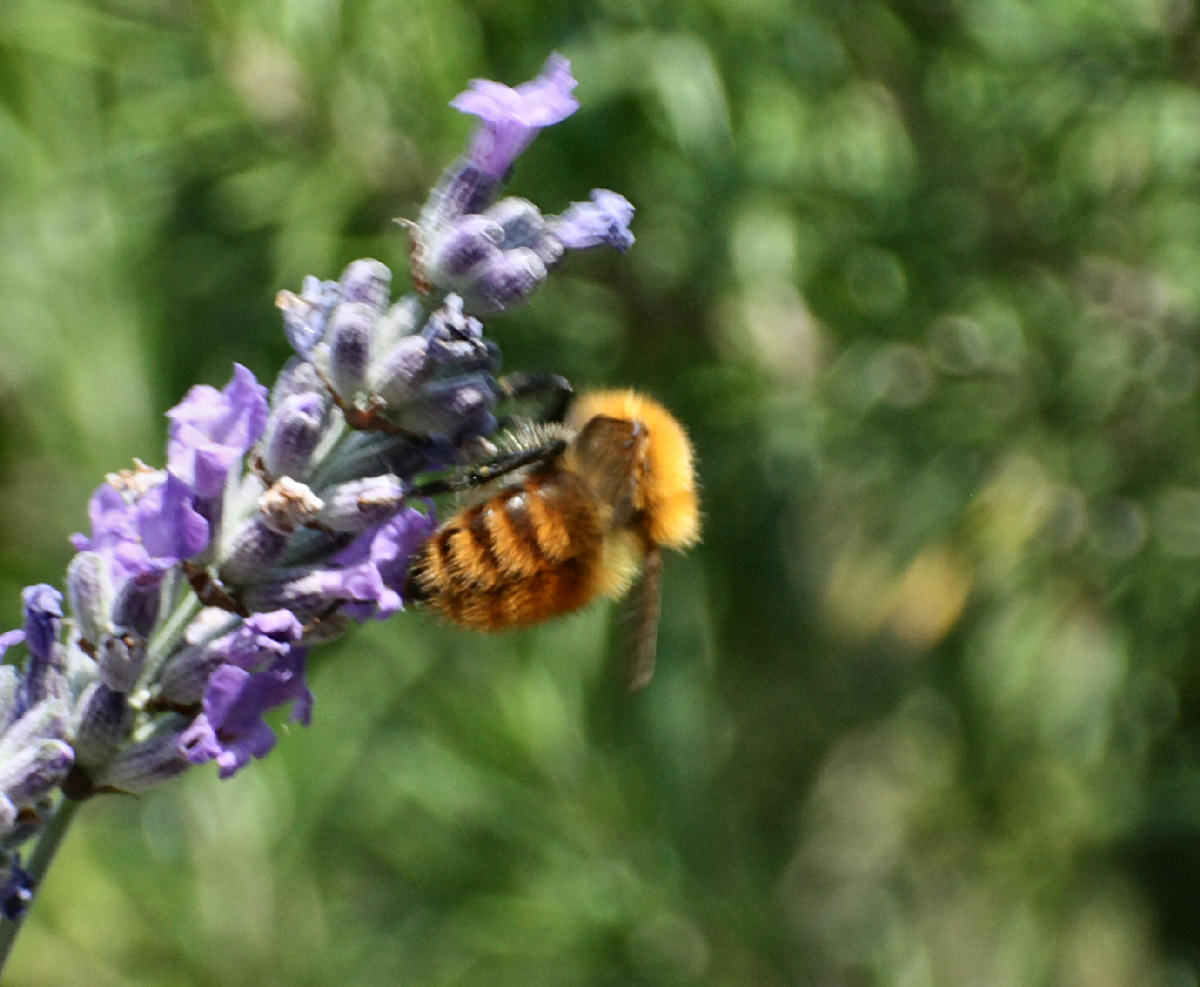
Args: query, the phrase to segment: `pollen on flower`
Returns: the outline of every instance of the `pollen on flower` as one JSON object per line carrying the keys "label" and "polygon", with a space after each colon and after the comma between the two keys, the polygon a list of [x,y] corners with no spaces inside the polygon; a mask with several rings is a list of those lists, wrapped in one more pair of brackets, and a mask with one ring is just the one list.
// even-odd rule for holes
{"label": "pollen on flower", "polygon": [[142,496],[161,481],[162,471],[148,465],[140,459],[135,457],[133,461],[135,466],[131,469],[128,468],[106,474],[105,482],[115,490],[136,497]]}
{"label": "pollen on flower", "polygon": [[285,475],[258,497],[257,506],[269,528],[279,534],[290,534],[314,520],[324,507],[324,501],[306,485]]}

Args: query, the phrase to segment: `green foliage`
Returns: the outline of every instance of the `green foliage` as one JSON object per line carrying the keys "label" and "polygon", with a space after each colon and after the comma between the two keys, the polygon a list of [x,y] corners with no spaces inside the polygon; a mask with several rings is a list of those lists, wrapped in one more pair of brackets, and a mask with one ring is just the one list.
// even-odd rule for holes
{"label": "green foliage", "polygon": [[318,656],[313,727],[285,734],[272,757],[225,784],[203,769],[141,802],[108,797],[86,805],[13,956],[13,983],[50,984],[1196,984],[1200,972],[1194,887],[1200,879],[1200,426],[1200,30],[1190,5],[1149,0],[574,4],[295,0],[183,3],[10,0],[0,20],[0,627],[16,624],[22,584],[58,580],[93,485],[135,455],[160,463],[164,410],[193,382],[223,383],[234,359],[268,378],[286,356],[273,293],[368,254],[402,269],[407,245],[390,217],[411,216],[470,128],[446,103],[473,75],[521,82],[556,48],[573,59],[583,109],[521,158],[511,188],[554,211],[598,184],[622,191],[638,208],[632,254],[575,258],[531,305],[492,324],[509,368],[556,370],[579,384],[629,384],[655,393],[688,424],[699,448],[707,527],[704,545],[667,566],[658,679],[629,703],[608,692],[604,609],[500,638],[469,636],[410,613]]}

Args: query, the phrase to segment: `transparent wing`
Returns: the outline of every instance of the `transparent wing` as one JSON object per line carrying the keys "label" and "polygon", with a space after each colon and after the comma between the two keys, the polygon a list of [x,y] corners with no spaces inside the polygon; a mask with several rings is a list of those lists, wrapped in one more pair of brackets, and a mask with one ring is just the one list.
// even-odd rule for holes
{"label": "transparent wing", "polygon": [[614,512],[611,527],[618,528],[624,526],[638,505],[634,503],[635,489],[638,478],[637,467],[643,455],[648,435],[640,422],[601,416],[597,416],[588,421],[576,438],[576,469],[601,502],[612,506]]}
{"label": "transparent wing", "polygon": [[655,671],[657,633],[661,607],[660,591],[662,568],[662,554],[655,547],[647,554],[641,574],[619,606],[618,615],[618,648],[616,656],[616,672],[620,686],[628,693],[637,692],[649,684]]}

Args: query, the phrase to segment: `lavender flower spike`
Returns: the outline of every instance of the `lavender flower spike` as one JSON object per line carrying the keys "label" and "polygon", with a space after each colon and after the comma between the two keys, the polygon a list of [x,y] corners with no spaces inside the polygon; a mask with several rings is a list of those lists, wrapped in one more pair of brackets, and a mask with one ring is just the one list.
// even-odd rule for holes
{"label": "lavender flower spike", "polygon": [[474,79],[469,88],[450,102],[454,108],[479,118],[481,124],[473,135],[469,153],[470,163],[486,176],[496,181],[502,180],[515,160],[529,145],[540,130],[570,116],[580,105],[572,93],[578,83],[571,74],[569,60],[557,53],[553,53],[536,79],[513,88],[490,80]]}
{"label": "lavender flower spike", "polygon": [[[626,250],[633,207],[617,193],[600,190],[554,217],[523,197],[497,199],[497,188],[539,131],[576,111],[575,81],[566,58],[553,53],[538,78],[514,88],[477,79],[451,105],[479,119],[466,154],[445,171],[414,224],[413,282],[418,293],[391,300],[392,272],[376,259],[353,261],[336,281],[305,277],[300,293],[280,292],[276,299],[294,355],[269,392],[240,364],[225,388],[196,385],[170,413],[165,469],[142,464],[108,476],[89,501],[91,533],[71,536],[78,553],[67,568],[67,597],[45,583],[24,590],[22,628],[0,634],[0,970],[32,896],[81,801],[110,791],[140,792],[211,760],[226,779],[277,743],[263,714],[289,704],[293,721],[308,724],[314,703],[304,672],[310,649],[365,621],[385,619],[404,607],[409,562],[439,527],[433,504],[411,495],[432,474],[475,465],[492,453],[506,389],[498,379],[500,353],[479,318],[526,302],[571,250],[603,245]],[[39,847],[27,858],[16,853],[35,836]]]}

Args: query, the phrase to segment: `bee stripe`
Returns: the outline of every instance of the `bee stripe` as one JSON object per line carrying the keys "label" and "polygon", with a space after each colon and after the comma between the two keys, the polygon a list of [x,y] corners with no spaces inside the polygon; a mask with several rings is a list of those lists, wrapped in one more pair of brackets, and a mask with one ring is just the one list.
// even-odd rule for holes
{"label": "bee stripe", "polygon": [[[558,562],[571,556],[572,544],[571,532],[564,520],[567,516],[576,517],[578,510],[569,514],[567,509],[576,505],[564,503],[566,488],[570,483],[564,474],[556,483],[542,482],[530,482],[526,488],[526,505],[539,548],[549,562]],[[580,500],[577,495],[573,500]]]}
{"label": "bee stripe", "polygon": [[478,505],[470,511],[466,519],[468,523],[466,529],[471,541],[472,560],[471,564],[473,581],[482,585],[495,586],[501,579],[501,566],[494,549],[493,541],[488,528],[488,517],[497,512],[491,501]]}
{"label": "bee stripe", "polygon": [[488,511],[484,517],[492,551],[500,568],[511,574],[525,575],[533,573],[546,564],[537,539],[534,527],[526,506],[528,494],[521,490],[496,497],[493,509]]}
{"label": "bee stripe", "polygon": [[422,587],[432,593],[449,583],[451,576],[448,554],[448,544],[455,530],[448,526],[426,542],[418,570]]}

